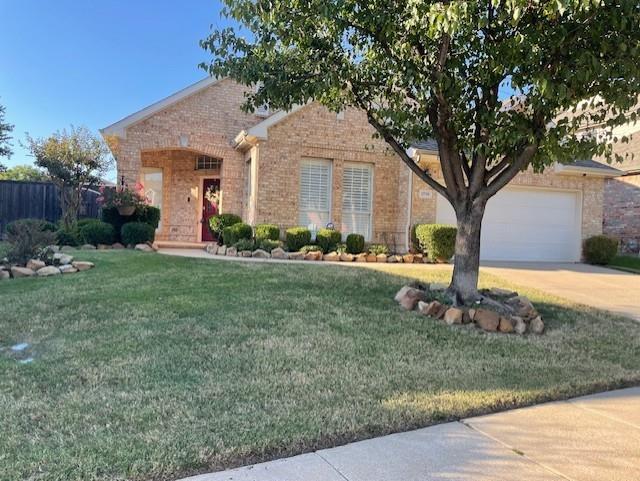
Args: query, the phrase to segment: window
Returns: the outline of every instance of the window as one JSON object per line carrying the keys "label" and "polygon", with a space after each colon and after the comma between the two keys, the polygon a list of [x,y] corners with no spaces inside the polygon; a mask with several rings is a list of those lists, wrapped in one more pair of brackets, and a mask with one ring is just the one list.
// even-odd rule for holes
{"label": "window", "polygon": [[198,155],[196,162],[196,170],[217,170],[221,167],[222,159],[209,156],[205,155]]}
{"label": "window", "polygon": [[319,229],[324,227],[330,222],[331,202],[331,162],[327,160],[313,159],[306,159],[301,161],[300,174],[299,222],[301,226],[308,226],[313,233]]}
{"label": "window", "polygon": [[[141,168],[140,181],[144,189],[145,195],[151,205],[159,208],[162,216],[163,186],[163,173],[162,169],[156,168]],[[162,222],[160,222],[158,226],[157,232],[161,231]]]}
{"label": "window", "polygon": [[345,164],[343,171],[342,229],[343,234],[355,233],[363,235],[366,240],[370,240],[371,236],[372,202],[372,178],[373,170],[371,165],[363,164]]}

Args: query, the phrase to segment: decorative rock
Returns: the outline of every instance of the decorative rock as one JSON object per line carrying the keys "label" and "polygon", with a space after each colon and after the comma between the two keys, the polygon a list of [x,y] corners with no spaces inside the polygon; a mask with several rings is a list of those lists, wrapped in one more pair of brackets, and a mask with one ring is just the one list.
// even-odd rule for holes
{"label": "decorative rock", "polygon": [[366,262],[377,262],[377,256],[374,254],[367,254],[366,257]]}
{"label": "decorative rock", "polygon": [[62,274],[59,268],[54,266],[46,266],[44,267],[43,267],[37,271],[37,275],[41,277],[46,277],[51,276],[58,275]]}
{"label": "decorative rock", "polygon": [[526,324],[522,318],[517,316],[512,316],[512,320],[514,324],[514,329],[515,333],[521,335],[525,333],[527,329],[527,325]]}
{"label": "decorative rock", "polygon": [[[27,268],[36,271],[46,266],[46,262],[36,259],[32,259],[27,262],[26,267]],[[55,260],[55,255],[54,258]]]}
{"label": "decorative rock", "polygon": [[97,246],[97,250],[109,250],[113,247],[111,245],[105,244],[98,244]]}
{"label": "decorative rock", "polygon": [[427,301],[427,296],[425,291],[408,286],[403,286],[398,292],[394,298],[394,300],[400,304],[404,309],[408,310],[412,310],[415,308],[419,301]]}
{"label": "decorative rock", "polygon": [[288,257],[287,253],[281,247],[277,247],[271,251],[271,257],[275,259],[287,259]]}
{"label": "decorative rock", "polygon": [[216,254],[218,255],[222,255],[222,256],[226,255],[227,246],[221,245],[223,246],[218,246],[218,248]]}
{"label": "decorative rock", "polygon": [[470,321],[474,322],[474,318],[476,313],[476,309],[470,308],[472,309],[468,309],[467,313],[469,317]]}
{"label": "decorative rock", "polygon": [[144,252],[153,252],[154,250],[150,245],[143,243],[139,244],[136,244],[135,246],[135,250],[141,251]]}
{"label": "decorative rock", "polygon": [[258,249],[252,252],[252,257],[257,258],[269,258],[271,257],[269,253],[262,249]]}
{"label": "decorative rock", "polygon": [[514,325],[512,319],[511,319],[507,317],[500,317],[498,328],[499,331],[505,333],[510,333],[514,331]]}
{"label": "decorative rock", "polygon": [[509,290],[496,287],[492,287],[489,291],[489,296],[508,298],[514,297],[518,295],[517,292],[516,292]]}
{"label": "decorative rock", "polygon": [[429,287],[430,290],[434,292],[439,292],[444,291],[450,287],[446,284],[442,283],[431,283]]}
{"label": "decorative rock", "polygon": [[341,253],[340,256],[340,261],[345,262],[351,262],[354,260],[355,256],[351,254],[347,253]]}
{"label": "decorative rock", "polygon": [[90,244],[85,244],[81,246],[80,249],[85,250],[96,250],[96,247],[94,245]]}
{"label": "decorative rock", "polygon": [[241,251],[240,254],[241,257],[251,257],[252,255],[252,251],[248,250],[243,250],[245,251]]}
{"label": "decorative rock", "polygon": [[445,311],[444,316],[444,320],[448,325],[457,324],[462,324],[463,320],[464,312],[462,309],[451,307]]}
{"label": "decorative rock", "polygon": [[111,245],[112,249],[116,249],[120,250],[125,248],[125,246],[123,244],[119,243],[115,243]]}
{"label": "decorative rock", "polygon": [[31,269],[29,269],[25,267],[12,267],[11,269],[11,273],[12,277],[16,278],[27,277],[31,277],[33,276],[37,273]]}
{"label": "decorative rock", "polygon": [[464,324],[468,324],[472,322],[473,320],[470,314],[470,311],[474,310],[472,309],[468,310],[466,310],[463,312],[463,316],[462,323]]}
{"label": "decorative rock", "polygon": [[423,263],[424,256],[422,255],[424,254],[414,254],[413,257],[413,263]]}
{"label": "decorative rock", "polygon": [[219,247],[220,246],[216,243],[211,243],[206,245],[205,250],[208,254],[214,255],[217,254]]}
{"label": "decorative rock", "polygon": [[[392,255],[392,256],[387,257],[387,262],[390,263],[397,263],[398,261],[397,259],[399,256]],[[400,259],[402,259],[401,256]]]}
{"label": "decorative rock", "polygon": [[531,332],[539,335],[543,333],[545,328],[544,322],[542,320],[540,316],[538,316],[531,320],[529,327]]}
{"label": "decorative rock", "polygon": [[50,245],[46,247],[47,250],[51,252],[56,253],[60,251],[60,246],[56,245]]}
{"label": "decorative rock", "polygon": [[409,253],[402,256],[403,260],[404,263],[408,263],[409,264],[413,263],[414,259],[414,255]]}
{"label": "decorative rock", "polygon": [[0,270],[0,280],[2,280],[9,279],[11,276],[10,272],[5,270]]}
{"label": "decorative rock", "polygon": [[432,317],[436,319],[440,319],[444,317],[445,314],[449,308],[438,301],[433,301],[428,303],[420,301],[418,304],[418,309],[421,314]]}
{"label": "decorative rock", "polygon": [[63,253],[55,253],[53,257],[54,263],[58,265],[66,265],[70,264],[73,260],[73,256]]}
{"label": "decorative rock", "polygon": [[309,261],[318,261],[322,260],[322,256],[323,256],[321,251],[313,251],[306,253],[304,256],[304,260]]}
{"label": "decorative rock", "polygon": [[304,258],[304,253],[300,252],[289,252],[288,255],[288,259],[293,260],[303,260]]}
{"label": "decorative rock", "polygon": [[521,317],[526,321],[531,320],[538,316],[537,311],[531,302],[527,297],[523,296],[517,296],[506,300],[505,303],[513,309],[514,309],[516,316]]}
{"label": "decorative rock", "polygon": [[367,262],[367,254],[363,253],[356,255],[355,260],[355,262]]}
{"label": "decorative rock", "polygon": [[339,261],[340,257],[338,253],[336,252],[331,252],[329,253],[324,255],[323,258],[324,261],[332,262],[336,262]]}
{"label": "decorative rock", "polygon": [[74,273],[78,272],[78,269],[77,269],[71,265],[67,264],[65,265],[63,265],[59,266],[59,269],[62,274]]}
{"label": "decorative rock", "polygon": [[500,316],[495,312],[490,310],[484,309],[477,309],[474,316],[474,322],[481,328],[486,331],[493,332],[497,331],[500,321]]}
{"label": "decorative rock", "polygon": [[63,246],[60,248],[60,252],[66,253],[67,252],[73,252],[75,249],[75,247],[71,246]]}
{"label": "decorative rock", "polygon": [[383,254],[378,254],[376,257],[376,262],[381,263],[386,263],[388,258],[387,255]]}
{"label": "decorative rock", "polygon": [[226,251],[226,256],[235,257],[237,256],[237,248],[233,246],[229,247],[228,247]]}
{"label": "decorative rock", "polygon": [[72,261],[72,266],[80,271],[85,271],[90,269],[94,267],[94,263],[86,261],[74,261],[73,263]]}

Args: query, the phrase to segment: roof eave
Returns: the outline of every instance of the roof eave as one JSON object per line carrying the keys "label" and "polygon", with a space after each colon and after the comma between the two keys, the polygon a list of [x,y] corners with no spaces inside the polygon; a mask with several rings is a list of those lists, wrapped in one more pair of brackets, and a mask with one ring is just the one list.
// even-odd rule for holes
{"label": "roof eave", "polygon": [[621,176],[625,173],[617,169],[608,167],[606,168],[599,168],[585,167],[570,165],[557,164],[555,167],[555,172],[560,175],[580,176],[584,176],[608,178],[612,178]]}

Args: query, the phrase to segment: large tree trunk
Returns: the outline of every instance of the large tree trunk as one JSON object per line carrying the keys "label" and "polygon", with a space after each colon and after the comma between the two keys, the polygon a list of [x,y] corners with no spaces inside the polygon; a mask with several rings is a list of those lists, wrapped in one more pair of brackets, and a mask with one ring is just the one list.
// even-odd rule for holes
{"label": "large tree trunk", "polygon": [[455,246],[454,268],[452,280],[449,289],[449,293],[456,305],[470,304],[480,298],[478,291],[478,283],[480,248],[481,226],[486,203],[477,201],[462,203],[454,207],[456,211],[457,223],[457,232]]}

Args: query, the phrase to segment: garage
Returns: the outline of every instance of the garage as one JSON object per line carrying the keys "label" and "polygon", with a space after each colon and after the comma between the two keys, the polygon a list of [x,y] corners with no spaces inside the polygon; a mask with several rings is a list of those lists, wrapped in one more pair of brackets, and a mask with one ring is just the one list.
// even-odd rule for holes
{"label": "garage", "polygon": [[[581,195],[576,191],[520,187],[508,187],[499,192],[488,202],[483,222],[481,241],[481,261],[523,261],[576,262],[580,260],[581,218]],[[456,224],[455,214],[450,204],[442,197],[438,196],[436,219],[438,223]]]}

